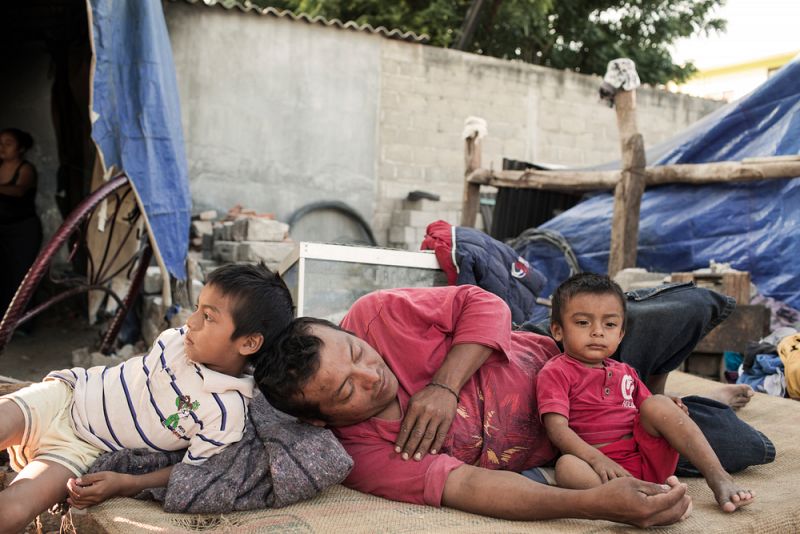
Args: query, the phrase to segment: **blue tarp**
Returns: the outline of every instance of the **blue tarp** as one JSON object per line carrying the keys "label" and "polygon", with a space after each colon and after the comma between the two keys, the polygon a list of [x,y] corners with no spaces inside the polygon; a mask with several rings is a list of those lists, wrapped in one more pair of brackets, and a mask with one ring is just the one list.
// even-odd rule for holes
{"label": "blue tarp", "polygon": [[[708,266],[710,261],[730,262],[733,268],[750,272],[752,280],[763,295],[783,301],[795,308],[800,308],[800,178],[745,183],[698,186],[674,185],[648,188],[642,197],[637,266],[658,272],[690,271]],[[799,56],[751,94],[712,113],[676,137],[648,150],[648,164],[703,163],[721,161],[738,161],[748,157],[800,155],[800,60]],[[613,194],[605,193],[590,198],[541,226],[560,232],[573,247],[582,270],[606,273],[609,254]],[[543,244],[529,244],[518,251],[549,278],[544,294],[550,294],[556,285],[567,277],[569,271],[560,252]]]}
{"label": "blue tarp", "polygon": [[90,0],[92,20],[92,35],[96,64],[93,83],[93,117],[92,136],[102,154],[106,168],[113,166],[124,171],[132,182],[147,218],[154,243],[169,273],[179,279],[185,279],[185,259],[187,255],[191,212],[191,201],[176,78],[171,48],[160,0]]}

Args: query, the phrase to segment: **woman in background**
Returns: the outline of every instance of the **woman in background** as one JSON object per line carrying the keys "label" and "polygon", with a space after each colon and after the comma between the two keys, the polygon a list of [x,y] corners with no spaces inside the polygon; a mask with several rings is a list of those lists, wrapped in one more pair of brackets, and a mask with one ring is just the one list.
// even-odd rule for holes
{"label": "woman in background", "polygon": [[23,158],[34,143],[30,134],[15,128],[0,129],[0,318],[4,315],[19,285],[38,254],[42,238],[42,228],[34,206],[37,186],[37,174],[35,166]]}

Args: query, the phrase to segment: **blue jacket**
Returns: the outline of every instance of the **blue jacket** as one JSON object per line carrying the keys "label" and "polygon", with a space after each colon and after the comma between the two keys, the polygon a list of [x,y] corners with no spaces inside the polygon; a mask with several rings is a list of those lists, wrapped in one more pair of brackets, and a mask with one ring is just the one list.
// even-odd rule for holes
{"label": "blue jacket", "polygon": [[517,324],[521,324],[528,320],[536,305],[536,299],[546,282],[545,277],[509,246],[480,231],[465,227],[455,227],[442,220],[429,224],[421,248],[435,251],[440,267],[447,273],[449,285],[473,284],[491,292],[503,299],[512,311],[512,321]]}

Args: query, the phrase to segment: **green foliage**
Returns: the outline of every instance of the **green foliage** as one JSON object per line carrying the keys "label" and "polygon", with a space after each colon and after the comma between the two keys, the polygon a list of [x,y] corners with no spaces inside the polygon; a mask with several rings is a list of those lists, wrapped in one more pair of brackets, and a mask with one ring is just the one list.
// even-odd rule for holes
{"label": "green foliage", "polygon": [[[480,16],[480,22],[468,51],[508,59],[518,59],[537,64],[586,73],[604,74],[608,61],[620,57],[628,57],[635,61],[642,82],[654,84],[686,80],[696,69],[690,64],[683,66],[674,64],[668,47],[680,38],[723,30],[726,22],[714,16],[713,9],[726,0],[485,0]],[[433,46],[451,47],[456,43],[471,0],[251,0],[253,4],[290,10],[294,12],[398,29],[428,35]]]}

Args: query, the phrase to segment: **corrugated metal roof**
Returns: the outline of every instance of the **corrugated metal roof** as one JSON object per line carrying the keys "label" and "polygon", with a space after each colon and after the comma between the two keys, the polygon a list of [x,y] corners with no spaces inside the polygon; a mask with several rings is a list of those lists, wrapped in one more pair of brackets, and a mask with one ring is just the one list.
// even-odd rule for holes
{"label": "corrugated metal roof", "polygon": [[[272,7],[262,8],[252,4],[249,0],[182,0],[191,4],[202,4],[206,6],[219,6],[227,10],[237,9],[243,12],[252,12],[259,15],[266,15],[314,24],[318,24],[339,29],[356,31],[380,35],[387,38],[418,43],[427,43],[431,38],[426,34],[419,35],[411,31],[403,32],[397,29],[389,29],[383,26],[375,27],[368,24],[360,25],[353,21],[342,22],[338,19],[329,19],[319,16],[312,17],[306,14],[296,14],[288,10],[283,10]],[[174,2],[181,0],[170,0]]]}

